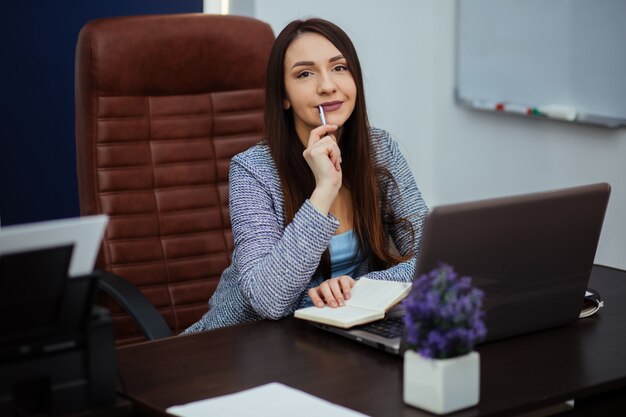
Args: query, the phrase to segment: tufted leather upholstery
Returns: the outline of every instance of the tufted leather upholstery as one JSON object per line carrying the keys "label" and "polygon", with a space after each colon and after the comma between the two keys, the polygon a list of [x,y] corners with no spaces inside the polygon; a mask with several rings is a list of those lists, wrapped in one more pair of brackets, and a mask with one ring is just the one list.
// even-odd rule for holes
{"label": "tufted leather upholstery", "polygon": [[[157,308],[176,334],[200,318],[224,268],[228,266],[233,248],[228,209],[228,171],[230,158],[263,138],[263,103],[265,68],[274,37],[269,25],[250,18],[197,14],[157,15],[99,19],[86,24],[80,32],[77,45],[75,80],[77,161],[81,214],[107,213],[111,217],[98,262],[100,267],[113,272],[134,283]],[[114,302],[106,301],[113,315],[118,344],[143,340],[132,320]]]}

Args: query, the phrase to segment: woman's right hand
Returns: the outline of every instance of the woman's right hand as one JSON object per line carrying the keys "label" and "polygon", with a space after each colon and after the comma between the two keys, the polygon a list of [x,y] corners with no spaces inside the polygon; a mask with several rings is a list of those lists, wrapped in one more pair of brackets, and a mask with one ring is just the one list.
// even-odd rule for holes
{"label": "woman's right hand", "polygon": [[332,308],[341,307],[345,305],[345,302],[351,298],[351,288],[356,284],[356,280],[347,275],[343,275],[338,277],[332,278],[322,282],[319,286],[309,289],[307,293],[313,303],[316,307],[321,308],[327,305]]}
{"label": "woman's right hand", "polygon": [[310,134],[307,147],[302,154],[313,173],[316,183],[316,188],[310,199],[314,206],[324,214],[327,214],[342,184],[341,159],[341,153],[335,137],[333,133],[337,130],[338,126],[330,124],[326,124],[313,129]]}

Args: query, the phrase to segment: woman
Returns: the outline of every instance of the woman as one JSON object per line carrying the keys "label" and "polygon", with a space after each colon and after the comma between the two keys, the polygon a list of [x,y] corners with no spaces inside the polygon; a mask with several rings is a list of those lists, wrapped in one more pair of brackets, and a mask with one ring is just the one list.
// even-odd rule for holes
{"label": "woman", "polygon": [[[231,325],[265,318],[278,319],[291,314],[297,309],[308,305],[340,307],[350,298],[350,289],[360,277],[411,282],[423,221],[427,210],[407,164],[396,144],[385,131],[369,127],[364,97],[362,74],[356,51],[347,35],[335,25],[320,18],[291,22],[278,36],[273,46],[268,63],[265,109],[267,140],[234,157],[230,167],[230,212],[235,246],[232,263],[224,272],[217,289],[209,302],[210,308],[201,320],[187,329],[186,333]],[[323,109],[327,124],[320,122]],[[398,252],[391,251],[391,242]]]}

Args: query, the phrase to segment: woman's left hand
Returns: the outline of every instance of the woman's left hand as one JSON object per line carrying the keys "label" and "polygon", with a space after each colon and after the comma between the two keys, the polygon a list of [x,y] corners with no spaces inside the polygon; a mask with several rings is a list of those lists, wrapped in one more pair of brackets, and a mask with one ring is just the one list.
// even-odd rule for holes
{"label": "woman's left hand", "polygon": [[322,282],[319,286],[309,289],[307,293],[314,305],[318,307],[324,307],[325,304],[333,308],[339,307],[345,305],[345,301],[350,299],[351,288],[355,285],[356,281],[352,278],[346,275],[343,275],[338,277],[332,278]]}

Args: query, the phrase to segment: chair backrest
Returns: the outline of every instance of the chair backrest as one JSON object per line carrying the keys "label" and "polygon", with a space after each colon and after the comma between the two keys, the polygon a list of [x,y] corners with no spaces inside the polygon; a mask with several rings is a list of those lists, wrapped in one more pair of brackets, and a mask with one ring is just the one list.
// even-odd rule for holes
{"label": "chair backrest", "polygon": [[[229,265],[233,247],[228,208],[228,171],[231,157],[264,138],[263,106],[266,65],[274,36],[270,26],[252,18],[201,14],[182,14],[108,18],[91,21],[80,32],[77,45],[75,78],[77,165],[81,214],[107,213],[111,216],[97,264],[104,269],[114,272],[135,284],[158,309],[176,334],[200,318],[207,308],[207,301],[215,289],[222,271]],[[134,323],[119,307],[108,302],[115,324],[117,342],[122,344],[143,339]]]}

